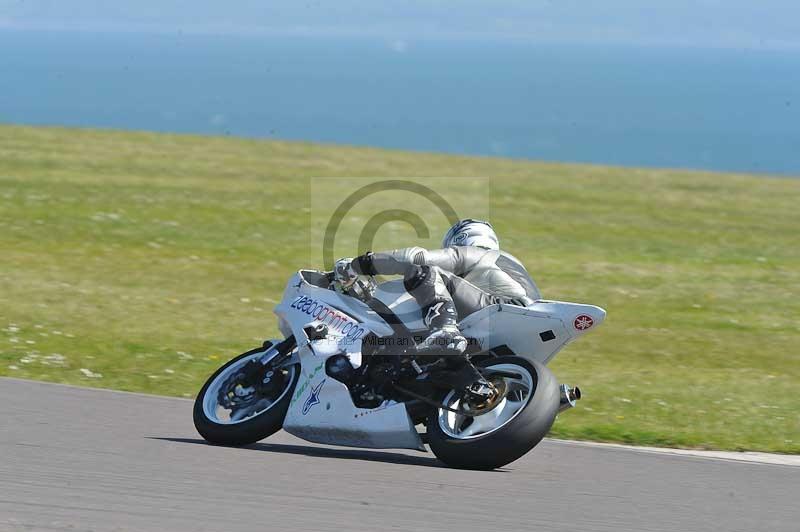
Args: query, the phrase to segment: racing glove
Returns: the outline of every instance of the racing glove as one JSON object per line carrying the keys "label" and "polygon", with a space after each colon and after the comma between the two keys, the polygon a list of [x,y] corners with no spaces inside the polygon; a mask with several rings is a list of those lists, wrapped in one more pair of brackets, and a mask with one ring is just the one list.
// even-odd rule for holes
{"label": "racing glove", "polygon": [[334,268],[334,275],[335,279],[344,290],[349,289],[357,281],[359,274],[353,268],[353,258],[343,258],[336,261]]}

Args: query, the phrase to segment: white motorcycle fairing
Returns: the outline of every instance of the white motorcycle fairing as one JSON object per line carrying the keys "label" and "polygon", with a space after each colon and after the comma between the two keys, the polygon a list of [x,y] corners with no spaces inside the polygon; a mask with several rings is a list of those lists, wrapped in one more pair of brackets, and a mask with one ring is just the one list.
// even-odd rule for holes
{"label": "white motorcycle fairing", "polygon": [[[283,427],[287,432],[311,442],[358,447],[425,449],[404,404],[389,400],[374,409],[365,409],[355,406],[347,386],[325,374],[325,363],[328,358],[344,352],[356,368],[361,365],[361,340],[370,332],[380,337],[390,336],[395,331],[374,310],[358,299],[340,294],[327,288],[328,281],[322,272],[301,270],[289,281],[279,305],[275,308],[281,332],[286,336],[294,335],[297,345],[296,356],[301,368],[301,375],[292,396]],[[482,351],[493,349],[504,355],[503,349],[513,351],[516,355],[546,363],[564,346],[603,321],[606,311],[596,306],[541,300],[527,307],[506,304],[489,306],[468,316],[459,325],[465,336],[478,342]],[[411,331],[423,329],[419,306],[402,288],[402,281],[389,281],[378,286],[375,296],[400,317]],[[325,338],[310,340],[305,329],[323,323],[329,332]]]}

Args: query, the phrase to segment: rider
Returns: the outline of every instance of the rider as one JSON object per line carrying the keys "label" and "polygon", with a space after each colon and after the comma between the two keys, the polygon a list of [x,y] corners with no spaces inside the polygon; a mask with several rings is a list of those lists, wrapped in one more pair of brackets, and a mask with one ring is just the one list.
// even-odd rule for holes
{"label": "rider", "polygon": [[344,258],[336,262],[335,269],[336,278],[344,289],[351,287],[360,275],[404,275],[404,287],[416,300],[422,309],[425,324],[431,331],[423,343],[427,346],[438,346],[462,354],[468,345],[458,328],[457,321],[480,309],[493,304],[504,303],[527,305],[540,298],[539,291],[522,263],[510,254],[500,251],[497,236],[489,222],[467,218],[454,224],[445,235],[442,244],[443,249],[431,250],[415,247],[376,253],[369,252],[356,258]]}

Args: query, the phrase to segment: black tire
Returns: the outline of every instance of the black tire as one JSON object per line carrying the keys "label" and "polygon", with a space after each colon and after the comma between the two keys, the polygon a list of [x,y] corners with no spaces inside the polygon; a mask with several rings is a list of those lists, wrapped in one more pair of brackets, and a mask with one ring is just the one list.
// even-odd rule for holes
{"label": "black tire", "polygon": [[547,367],[537,362],[514,356],[504,356],[485,361],[479,365],[489,367],[501,364],[513,364],[524,368],[529,371],[534,381],[534,390],[528,397],[528,402],[518,414],[500,428],[489,433],[468,439],[454,438],[443,431],[439,423],[439,409],[434,409],[429,416],[427,423],[427,432],[428,442],[433,452],[439,460],[452,467],[465,469],[490,470],[504,466],[520,458],[538,444],[549,431],[558,412],[560,397],[559,387],[554,375]]}
{"label": "black tire", "polygon": [[[251,350],[236,357],[219,368],[204,384],[194,403],[193,416],[195,426],[199,434],[208,442],[214,444],[232,446],[239,446],[251,444],[266,438],[281,429],[296,385],[300,375],[299,365],[295,368],[291,381],[288,385],[288,392],[276,403],[267,410],[245,421],[233,424],[224,424],[213,421],[206,416],[203,405],[204,398],[209,386],[219,374],[232,364],[243,358],[259,352],[264,352],[273,345],[266,341],[264,346]],[[286,349],[293,349],[293,342],[286,342]]]}

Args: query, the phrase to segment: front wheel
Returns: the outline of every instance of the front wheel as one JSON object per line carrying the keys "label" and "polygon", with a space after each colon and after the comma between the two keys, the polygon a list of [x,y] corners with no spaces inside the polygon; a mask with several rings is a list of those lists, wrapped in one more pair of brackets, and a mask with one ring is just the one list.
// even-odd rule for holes
{"label": "front wheel", "polygon": [[263,347],[246,352],[228,362],[220,368],[208,379],[195,400],[193,414],[195,426],[200,435],[210,443],[235,446],[247,445],[263,439],[278,431],[282,426],[292,394],[301,373],[297,364],[276,369],[271,362],[280,358],[296,347],[291,338],[278,344],[265,343]]}
{"label": "front wheel", "polygon": [[550,429],[558,412],[560,398],[558,384],[552,372],[542,364],[515,356],[493,358],[483,363],[483,367],[497,372],[494,376],[487,372],[487,379],[491,380],[499,392],[490,404],[474,405],[461,404],[464,400],[461,394],[453,390],[446,394],[442,403],[460,413],[440,408],[433,411],[428,418],[427,427],[428,442],[435,455],[447,465],[458,468],[488,470],[501,467],[518,459],[537,445]]}

